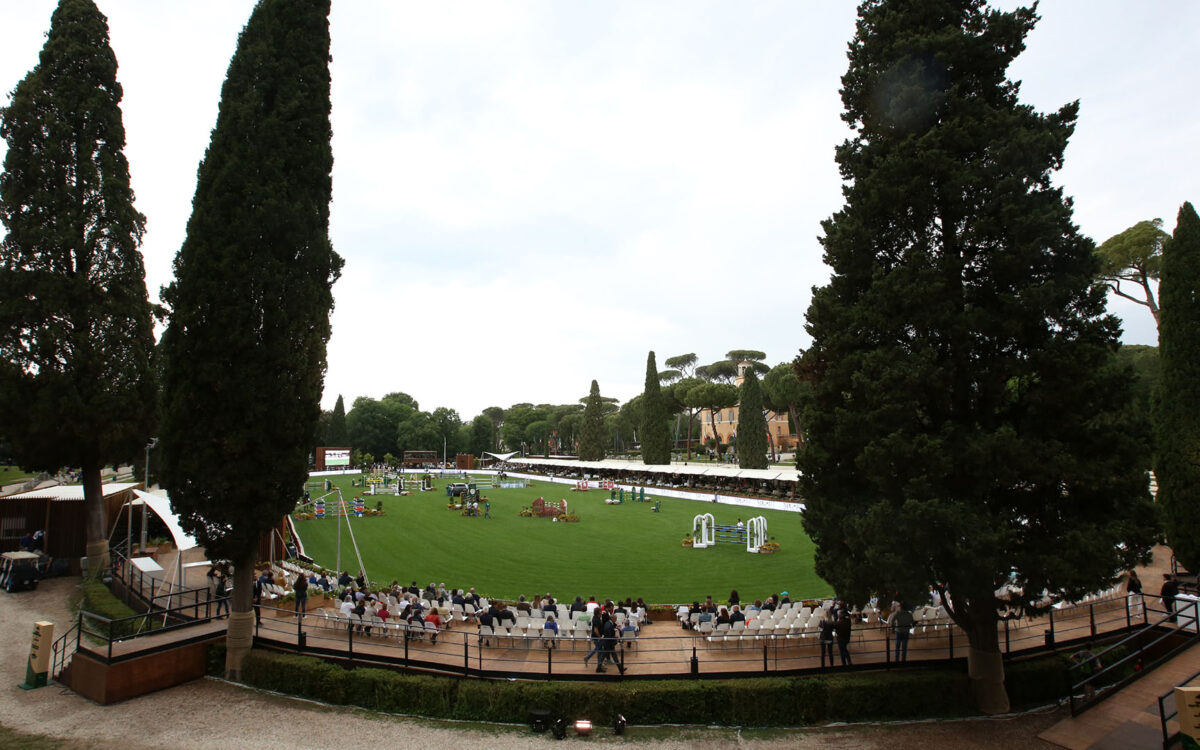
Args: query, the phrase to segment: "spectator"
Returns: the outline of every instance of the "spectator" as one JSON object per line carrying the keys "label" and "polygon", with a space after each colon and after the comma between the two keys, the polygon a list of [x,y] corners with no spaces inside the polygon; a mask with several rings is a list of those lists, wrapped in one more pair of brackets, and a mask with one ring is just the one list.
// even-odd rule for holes
{"label": "spectator", "polygon": [[[559,627],[553,614],[549,614],[543,626],[543,642],[547,648],[553,648],[554,644],[552,638],[556,638],[559,632]],[[552,632],[552,637],[547,631]]]}
{"label": "spectator", "polygon": [[[432,623],[440,631],[443,626],[442,622],[436,610],[431,610],[424,618],[426,623]],[[431,643],[436,643],[437,634],[436,632],[432,634],[430,639]]]}
{"label": "spectator", "polygon": [[732,606],[740,605],[740,597],[736,589],[731,590],[729,597],[729,604],[732,608]]}
{"label": "spectator", "polygon": [[527,616],[532,614],[532,607],[526,599],[525,595],[520,595],[519,600],[516,606],[517,611]]}
{"label": "spectator", "polygon": [[636,600],[636,605],[640,620],[646,624],[651,624],[651,620],[649,614],[648,607],[641,596]]}
{"label": "spectator", "polygon": [[343,573],[339,577],[337,583],[340,588],[346,588],[350,586],[353,582],[353,580],[347,571],[343,571]]}
{"label": "spectator", "polygon": [[576,596],[574,602],[570,606],[569,610],[571,613],[582,612],[586,612],[587,608],[583,601],[581,596]]}
{"label": "spectator", "polygon": [[355,583],[360,590],[366,588],[366,584],[365,573],[360,570],[359,574],[355,579]]}
{"label": "spectator", "polygon": [[849,645],[852,626],[849,612],[843,609],[835,625],[835,630],[842,666],[848,666],[853,665],[849,651]]}
{"label": "spectator", "polygon": [[725,607],[720,607],[715,622],[716,626],[722,624],[729,625],[731,621],[728,611]]}
{"label": "spectator", "polygon": [[302,617],[306,616],[307,597],[309,582],[303,573],[299,573],[293,583],[293,590],[295,597],[295,616]]}
{"label": "spectator", "polygon": [[222,570],[217,569],[214,576],[214,595],[217,600],[216,611],[216,617],[220,618],[223,610],[226,617],[229,615],[229,608],[228,597],[229,593],[226,576]]}
{"label": "spectator", "polygon": [[819,637],[818,639],[821,656],[821,667],[825,668],[827,657],[829,666],[833,667],[833,649],[835,638],[835,620],[832,610],[827,610],[824,617],[819,624]]}
{"label": "spectator", "polygon": [[913,614],[902,603],[898,603],[897,608],[890,619],[895,637],[895,662],[906,662],[909,638],[914,622]]}
{"label": "spectator", "polygon": [[739,605],[732,605],[732,611],[729,616],[729,621],[731,625],[738,622],[744,622],[746,618],[744,614],[740,609]]}
{"label": "spectator", "polygon": [[1160,595],[1164,608],[1169,615],[1169,621],[1173,623],[1177,622],[1177,617],[1175,605],[1176,599],[1179,593],[1179,586],[1174,577],[1169,574],[1163,574],[1164,582],[1160,591]]}
{"label": "spectator", "polygon": [[597,667],[602,666],[603,656],[603,613],[598,607],[593,610],[591,625],[591,630],[590,634],[593,645],[592,649],[585,655],[584,662],[586,667],[590,658],[594,655],[600,654],[597,658]]}

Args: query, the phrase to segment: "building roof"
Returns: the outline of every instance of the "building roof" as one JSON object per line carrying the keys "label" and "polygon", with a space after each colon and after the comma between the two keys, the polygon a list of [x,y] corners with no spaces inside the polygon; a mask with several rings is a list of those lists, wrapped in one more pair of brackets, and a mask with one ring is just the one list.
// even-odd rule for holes
{"label": "building roof", "polygon": [[[58,485],[6,496],[1,499],[6,500],[47,499],[53,501],[84,501],[84,489],[82,485]],[[115,483],[102,484],[102,497],[110,497],[140,485],[140,483]]]}
{"label": "building roof", "polygon": [[735,465],[711,464],[676,463],[667,465],[648,465],[640,462],[605,459],[598,461],[564,460],[533,457],[510,458],[508,462],[548,468],[564,468],[590,470],[604,470],[625,471],[667,475],[701,475],[709,477],[740,478],[764,481],[774,481],[795,482],[798,478],[798,471],[794,469],[744,469]]}

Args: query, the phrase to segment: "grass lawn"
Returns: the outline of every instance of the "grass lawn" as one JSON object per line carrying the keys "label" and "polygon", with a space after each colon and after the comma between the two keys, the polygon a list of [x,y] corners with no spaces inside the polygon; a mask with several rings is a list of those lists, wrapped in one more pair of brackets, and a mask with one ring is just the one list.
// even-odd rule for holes
{"label": "grass lawn", "polygon": [[[369,508],[381,499],[386,515],[349,520],[368,576],[375,583],[445,582],[449,587],[476,587],[481,595],[508,598],[550,591],[559,600],[577,595],[601,598],[643,597],[648,603],[681,603],[703,598],[726,599],[731,589],[737,589],[742,599],[753,600],[786,590],[794,598],[828,596],[833,590],[813,572],[813,544],[804,532],[799,514],[760,510],[663,497],[661,513],[652,513],[652,502],[606,506],[607,492],[595,490],[585,493],[569,492],[569,485],[535,482],[527,489],[484,489],[483,494],[492,501],[491,518],[467,517],[446,509],[445,482],[435,481],[435,490],[398,498],[390,495],[364,497]],[[694,515],[711,511],[719,525],[762,514],[768,521],[769,534],[782,548],[772,555],[749,554],[743,545],[723,544],[700,550],[681,547],[681,539],[691,531]],[[334,516],[323,520],[295,521],[307,554],[324,567],[337,568],[337,522]],[[520,517],[519,510],[541,495],[548,500],[567,499],[570,512],[580,515],[579,523],[556,523],[547,518]],[[356,573],[359,566],[343,519],[341,568]],[[348,503],[364,489],[350,486],[351,476],[334,478]]]}
{"label": "grass lawn", "polygon": [[24,481],[35,475],[14,466],[0,465],[0,485],[6,485]]}

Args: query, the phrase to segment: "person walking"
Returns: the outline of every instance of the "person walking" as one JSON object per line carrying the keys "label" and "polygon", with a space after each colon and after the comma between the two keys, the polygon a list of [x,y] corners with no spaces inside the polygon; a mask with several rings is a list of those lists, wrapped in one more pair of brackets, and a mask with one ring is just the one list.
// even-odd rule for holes
{"label": "person walking", "polygon": [[591,635],[593,647],[584,658],[585,668],[588,664],[589,660],[593,655],[597,655],[597,667],[602,666],[603,660],[603,620],[601,608],[597,607],[593,609],[591,623]]}
{"label": "person walking", "polygon": [[843,610],[835,626],[835,630],[840,657],[842,666],[851,666],[852,662],[848,647],[850,641],[852,628],[850,615],[847,611]]}
{"label": "person walking", "polygon": [[1164,608],[1169,615],[1169,621],[1173,623],[1177,622],[1177,618],[1175,602],[1180,590],[1177,582],[1171,574],[1163,574],[1164,582],[1160,591],[1160,595]]}
{"label": "person walking", "polygon": [[1143,612],[1142,583],[1135,570],[1129,570],[1127,578],[1127,593],[1131,614],[1135,617],[1141,617]]}
{"label": "person walking", "polygon": [[214,576],[214,595],[216,599],[216,617],[220,619],[223,609],[225,616],[229,616],[229,608],[228,597],[229,593],[226,576],[223,571],[217,570]]}

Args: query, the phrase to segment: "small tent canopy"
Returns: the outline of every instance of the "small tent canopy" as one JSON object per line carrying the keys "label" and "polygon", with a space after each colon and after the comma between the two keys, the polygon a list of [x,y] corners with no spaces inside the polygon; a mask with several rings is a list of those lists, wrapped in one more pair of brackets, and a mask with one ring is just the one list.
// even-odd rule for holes
{"label": "small tent canopy", "polygon": [[185,533],[180,525],[178,516],[171,511],[169,498],[165,490],[151,493],[140,490],[133,490],[138,499],[131,504],[138,505],[144,503],[162,520],[169,530],[176,548],[181,552],[199,546],[195,539]]}
{"label": "small tent canopy", "polygon": [[490,456],[501,462],[507,462],[515,456],[519,456],[519,452],[512,452],[504,454],[500,454],[489,452],[484,452],[484,456]]}

